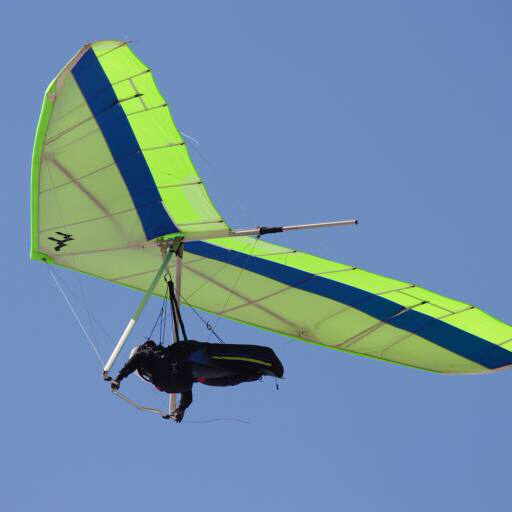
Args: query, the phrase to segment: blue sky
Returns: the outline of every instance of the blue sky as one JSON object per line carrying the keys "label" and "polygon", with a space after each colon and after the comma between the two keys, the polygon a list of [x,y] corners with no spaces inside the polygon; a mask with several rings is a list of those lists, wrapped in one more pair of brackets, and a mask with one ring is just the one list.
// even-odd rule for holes
{"label": "blue sky", "polygon": [[[152,68],[179,128],[201,142],[191,155],[219,210],[234,227],[323,221],[358,216],[358,228],[284,234],[272,241],[414,283],[476,305],[510,323],[510,208],[512,47],[510,3],[505,1],[217,2],[157,2],[22,3],[3,7],[0,36],[3,51],[1,136],[4,162],[1,203],[4,365],[0,377],[3,411],[0,427],[0,505],[3,510],[141,511],[164,507],[187,511],[330,510],[410,512],[495,509],[509,502],[510,371],[483,376],[450,377],[434,375],[317,348],[221,320],[217,330],[228,341],[270,344],[284,361],[287,377],[277,392],[272,380],[225,390],[199,388],[188,418],[191,422],[232,417],[250,422],[223,421],[175,425],[133,410],[107,392],[93,354],[42,264],[28,262],[30,152],[42,95],[47,83],[82,44],[96,39],[130,38],[135,52]],[[118,336],[140,297],[135,292],[60,271],[59,275],[92,311],[113,338]],[[157,406],[160,400],[132,378],[125,389]],[[148,333],[159,307],[155,301],[143,318],[135,337]],[[207,332],[185,311],[192,336],[205,339]],[[109,346],[97,328],[94,333],[104,355]]]}

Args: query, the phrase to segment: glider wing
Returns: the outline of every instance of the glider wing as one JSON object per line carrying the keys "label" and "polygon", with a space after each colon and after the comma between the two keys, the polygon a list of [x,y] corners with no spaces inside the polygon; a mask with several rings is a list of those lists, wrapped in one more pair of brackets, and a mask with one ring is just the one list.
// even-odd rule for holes
{"label": "glider wing", "polygon": [[[33,154],[31,192],[31,257],[146,292],[162,262],[158,239],[180,236],[192,238],[199,233],[210,241],[186,241],[183,254],[181,298],[185,304],[263,329],[322,346],[436,372],[450,373],[487,372],[512,364],[512,327],[469,305],[436,294],[417,286],[248,237],[212,238],[232,233],[212,204],[188,156],[187,149],[154,82],[151,72],[122,41],[106,41],[84,46],[61,71],[47,89],[38,126]],[[155,289],[156,295],[165,295],[164,282]]]}

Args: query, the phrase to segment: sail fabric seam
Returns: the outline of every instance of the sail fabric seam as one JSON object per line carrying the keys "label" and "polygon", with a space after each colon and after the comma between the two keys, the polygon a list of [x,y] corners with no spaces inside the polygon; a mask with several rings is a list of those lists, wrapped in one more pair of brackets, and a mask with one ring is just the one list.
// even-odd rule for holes
{"label": "sail fabric seam", "polygon": [[[467,308],[462,309],[458,311],[454,311],[443,306],[438,303],[432,303],[433,306],[447,312],[448,313],[452,314],[456,314],[460,312],[465,311]],[[409,292],[399,291],[399,293],[411,298],[418,300],[421,300],[421,297],[419,297]],[[472,308],[475,306],[471,306]]]}
{"label": "sail fabric seam", "polygon": [[98,60],[106,55],[111,53],[127,45],[129,41],[120,41],[120,44],[102,53],[97,55]]}
{"label": "sail fabric seam", "polygon": [[[76,129],[81,127],[85,124],[96,118],[97,117],[93,115],[78,122],[74,125],[69,127],[54,135],[48,140],[46,141],[45,146],[52,144],[63,137],[69,134]],[[137,114],[149,112],[156,109],[165,107],[168,105],[164,104],[153,107],[147,108],[143,105],[143,109],[125,114],[127,117],[132,116]],[[127,98],[118,99],[117,102],[118,103],[126,102],[135,99],[141,99],[139,95],[135,95]],[[104,112],[96,114],[98,116]]]}
{"label": "sail fabric seam", "polygon": [[[408,335],[397,340],[396,340],[388,346],[384,348],[381,352],[381,354],[383,354],[388,351],[407,340],[413,334],[409,333]],[[444,319],[454,315],[459,314],[459,312],[457,313],[448,313],[436,319],[437,321],[441,321]],[[473,306],[468,306],[468,308],[464,310],[460,311],[463,312],[472,309],[474,309]]]}
{"label": "sail fabric seam", "polygon": [[[272,293],[250,301],[246,303],[230,308],[226,310],[223,310],[223,314],[247,307],[247,306],[251,306],[268,299],[274,297],[279,294],[283,293],[288,290],[292,290],[298,287],[297,284],[295,286],[291,286],[287,285],[286,287]],[[321,276],[329,274],[345,272],[352,269],[342,269],[342,270],[319,272],[314,276]],[[315,328],[317,328],[319,324],[339,314],[349,308],[344,308],[343,310],[335,313],[326,319],[322,319],[321,321],[316,324]],[[375,295],[381,295],[389,292],[383,292]]]}
{"label": "sail fabric seam", "polygon": [[40,195],[59,189],[63,188],[70,185],[76,185],[74,184],[84,180],[96,174],[115,167],[115,162],[112,162],[100,168],[83,175],[79,177],[74,177],[74,181],[70,181],[56,185],[53,187],[40,190]]}
{"label": "sail fabric seam", "polygon": [[[92,49],[89,49],[73,68],[72,73],[104,137],[132,199],[146,236],[147,240],[179,231],[168,215],[141,149],[124,111],[119,103],[115,92]],[[128,154],[133,154],[132,159],[125,158]]]}
{"label": "sail fabric seam", "polygon": [[387,299],[358,288],[284,265],[200,241],[186,243],[187,252],[222,262],[228,262],[234,266],[240,267],[244,265],[246,270],[288,285],[350,306],[379,320],[384,321],[392,317],[388,324],[413,334],[421,333],[421,337],[447,350],[489,369],[495,369],[512,364],[512,353],[496,344],[425,314],[412,309],[400,315],[394,316],[404,307]]}
{"label": "sail fabric seam", "polygon": [[[216,280],[202,272],[189,266],[189,265],[183,262],[183,267],[189,271],[201,277],[205,280],[205,284],[209,282],[227,292],[232,294],[245,301],[249,300],[246,296],[235,290],[232,287],[230,288],[225,285],[221,282]],[[279,321],[286,324],[293,329],[297,329],[297,326],[276,312],[260,304],[255,304],[254,307],[273,317]],[[187,302],[191,302],[190,297],[194,294],[192,294],[185,298]],[[218,312],[212,311],[213,313],[218,315]]]}
{"label": "sail fabric seam", "polygon": [[65,177],[71,181],[76,188],[78,190],[88,199],[103,213],[103,217],[107,217],[112,218],[113,225],[122,232],[123,232],[122,228],[117,223],[112,214],[100,200],[89,190],[82,184],[75,181],[73,176],[71,172],[62,164],[54,157],[49,157],[47,161],[51,162],[55,168],[59,170]]}
{"label": "sail fabric seam", "polygon": [[102,216],[99,216],[83,220],[77,221],[72,223],[68,223],[50,227],[40,231],[39,233],[45,233],[54,231],[57,229],[68,228],[72,226],[80,225],[105,219],[111,219],[116,216],[124,214],[131,212],[135,210],[134,208],[129,208],[121,211],[109,213]]}
{"label": "sail fabric seam", "polygon": [[[98,173],[108,170],[113,167],[115,168],[117,164],[116,162],[112,162],[97,169],[87,172],[87,173],[75,178],[75,181],[78,182],[88,178]],[[45,193],[74,184],[74,181],[69,181],[55,186],[55,187],[40,190],[40,194]],[[196,185],[202,184],[202,180],[198,182],[194,182],[182,184],[159,186],[160,189],[164,188],[185,186],[192,185]],[[125,155],[124,159],[125,158],[132,158],[135,154]],[[165,171],[169,174],[173,174],[169,171]],[[88,135],[94,134],[96,132],[92,132]],[[77,139],[77,143],[78,142],[83,139]]]}
{"label": "sail fabric seam", "polygon": [[[107,252],[118,251],[131,250],[135,249],[139,250],[145,248],[144,244],[139,243],[132,244],[116,248],[97,249],[93,251],[71,252],[64,254],[59,254],[59,260],[56,259],[56,254],[52,255],[52,259],[56,261],[65,261],[69,258],[75,258],[78,256],[95,254],[99,254]],[[78,271],[95,277],[99,277],[99,276],[86,271],[78,270]]]}
{"label": "sail fabric seam", "polygon": [[[83,125],[92,121],[98,121],[99,116],[109,113],[108,111],[122,103],[133,99],[137,99],[137,96],[132,96],[128,98],[117,99],[116,103],[107,105],[102,111],[98,111],[90,116],[54,135],[49,139],[45,141],[45,146],[52,144],[66,135],[67,135],[77,128],[82,127]],[[60,149],[81,141],[88,136],[96,134],[97,130],[95,123],[95,129],[87,134],[73,141],[68,143],[60,148]],[[102,101],[102,97],[97,92],[88,100],[93,104],[95,100]],[[112,123],[117,123],[118,119],[114,117],[109,121]],[[86,100],[83,104],[90,105]],[[125,114],[127,117],[132,114]],[[103,122],[103,124],[103,130],[105,127]],[[133,112],[136,113],[143,111]]]}
{"label": "sail fabric seam", "polygon": [[[229,257],[220,268],[214,272],[214,274],[209,276],[210,281],[211,280],[223,271],[226,266],[230,264]],[[208,284],[207,280],[203,283],[188,295],[188,299],[190,300],[192,296],[199,292],[202,288]],[[194,260],[190,261],[185,261],[186,265],[191,265],[194,263],[199,262],[204,259],[201,255],[200,257]],[[242,249],[245,250],[250,244],[250,242],[246,242]],[[236,257],[236,255],[233,256]]]}
{"label": "sail fabric seam", "polygon": [[[62,121],[63,119],[82,107],[88,103],[84,99],[84,101],[62,114],[58,117],[53,120],[55,121]],[[110,82],[111,85],[117,85],[125,81],[128,81],[151,71],[152,70],[148,69],[144,71],[123,79],[118,80]]]}

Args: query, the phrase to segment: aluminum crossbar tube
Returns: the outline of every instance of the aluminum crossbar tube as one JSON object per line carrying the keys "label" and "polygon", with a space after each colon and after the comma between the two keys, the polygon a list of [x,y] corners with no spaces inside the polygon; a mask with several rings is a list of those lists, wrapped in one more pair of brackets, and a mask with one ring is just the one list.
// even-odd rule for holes
{"label": "aluminum crossbar tube", "polygon": [[252,235],[257,236],[274,233],[296,230],[310,229],[326,227],[335,227],[359,224],[357,219],[349,219],[347,220],[333,221],[327,222],[303,224],[286,226],[268,227],[261,227],[242,229],[229,230],[229,229],[195,232],[187,233],[183,240],[184,242],[202,240],[206,240],[220,238],[225,238],[241,236],[248,236]]}
{"label": "aluminum crossbar tube", "polygon": [[155,275],[151,283],[134,313],[118,341],[114,349],[103,370],[103,374],[102,375],[105,380],[110,380],[109,373],[110,370],[127,340],[136,322],[161,279],[163,274],[166,269],[173,254],[173,251],[169,251],[166,255],[159,269]]}
{"label": "aluminum crossbar tube", "polygon": [[249,229],[232,230],[232,236],[262,235],[295,230],[311,229],[325,227],[335,227],[340,226],[353,225],[358,223],[357,219],[351,219],[347,220],[333,221],[327,222],[292,225],[288,226],[268,227],[261,227]]}

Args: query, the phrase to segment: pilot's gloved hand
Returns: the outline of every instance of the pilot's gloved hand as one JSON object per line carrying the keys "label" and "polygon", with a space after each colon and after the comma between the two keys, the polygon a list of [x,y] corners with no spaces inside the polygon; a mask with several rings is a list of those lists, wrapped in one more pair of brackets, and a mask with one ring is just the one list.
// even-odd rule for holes
{"label": "pilot's gloved hand", "polygon": [[180,408],[177,408],[172,414],[172,418],[178,423],[179,423],[183,420],[184,414],[184,410]]}
{"label": "pilot's gloved hand", "polygon": [[119,389],[120,385],[120,383],[116,380],[112,380],[110,385],[111,391],[117,391]]}

